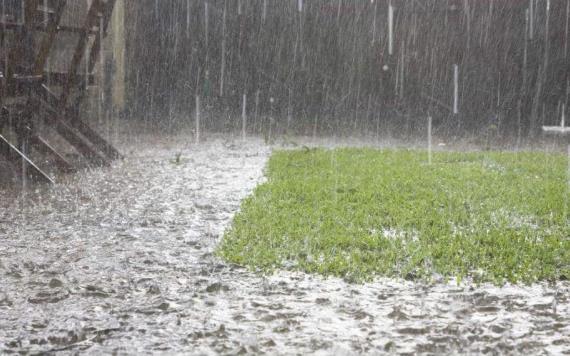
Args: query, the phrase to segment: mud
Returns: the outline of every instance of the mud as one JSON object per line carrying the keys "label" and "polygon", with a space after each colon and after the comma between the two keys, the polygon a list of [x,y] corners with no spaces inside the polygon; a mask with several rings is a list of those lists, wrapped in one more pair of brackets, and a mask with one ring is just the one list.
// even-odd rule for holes
{"label": "mud", "polygon": [[159,140],[141,137],[123,142],[120,148],[128,157],[109,168],[81,172],[50,188],[37,188],[16,194],[0,189],[0,354],[60,351],[66,353],[191,353],[200,354],[223,353],[322,354],[383,353],[413,354],[417,353],[570,354],[570,284],[566,282],[525,286],[457,285],[453,283],[429,285],[400,280],[382,279],[363,285],[349,284],[342,280],[286,271],[264,276],[221,261],[212,253],[243,199],[263,178],[263,167],[271,150],[260,140],[252,139],[246,144],[224,137],[211,137],[203,144],[193,145],[183,136]]}

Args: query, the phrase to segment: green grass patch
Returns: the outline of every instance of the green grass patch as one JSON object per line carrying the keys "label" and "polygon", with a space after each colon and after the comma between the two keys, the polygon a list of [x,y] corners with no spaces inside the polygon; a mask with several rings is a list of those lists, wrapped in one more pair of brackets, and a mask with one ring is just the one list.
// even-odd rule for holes
{"label": "green grass patch", "polygon": [[434,153],[433,163],[428,166],[426,153],[421,151],[342,148],[333,150],[318,149],[274,152],[266,169],[267,182],[257,187],[252,195],[244,200],[217,252],[229,261],[265,271],[283,267],[343,277],[356,281],[366,281],[377,275],[429,280],[436,276],[464,278],[468,276],[478,282],[491,281],[496,283],[570,279],[570,227],[568,213],[567,159],[564,155],[533,152],[517,153],[492,152],[470,153],[442,152]]}

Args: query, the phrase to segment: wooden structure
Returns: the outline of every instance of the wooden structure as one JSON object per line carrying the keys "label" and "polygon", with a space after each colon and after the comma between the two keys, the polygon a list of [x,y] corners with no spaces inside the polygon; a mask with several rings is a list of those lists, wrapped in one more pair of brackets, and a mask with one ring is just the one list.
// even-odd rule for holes
{"label": "wooden structure", "polygon": [[[52,182],[52,180],[31,157],[37,154],[56,165],[60,171],[73,172],[76,168],[46,140],[35,126],[39,122],[52,129],[76,150],[92,166],[107,166],[110,161],[121,157],[118,151],[89,126],[81,117],[79,107],[86,97],[88,85],[93,83],[94,71],[116,0],[87,0],[87,7],[83,18],[73,20],[79,24],[73,26],[61,24],[62,18],[67,6],[80,3],[76,0],[4,0],[0,5],[0,100],[0,155],[10,162],[18,173],[37,182]],[[62,71],[53,71],[48,62],[60,36],[74,39],[72,49],[63,54],[68,56],[63,61],[66,68]],[[12,143],[1,134],[9,130],[15,138]]]}

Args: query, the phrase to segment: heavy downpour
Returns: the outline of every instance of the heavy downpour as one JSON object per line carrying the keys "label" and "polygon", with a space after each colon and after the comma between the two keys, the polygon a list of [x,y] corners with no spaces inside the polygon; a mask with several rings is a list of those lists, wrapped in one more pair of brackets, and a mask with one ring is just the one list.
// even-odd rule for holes
{"label": "heavy downpour", "polygon": [[570,29],[570,0],[0,0],[0,354],[527,354],[570,355]]}

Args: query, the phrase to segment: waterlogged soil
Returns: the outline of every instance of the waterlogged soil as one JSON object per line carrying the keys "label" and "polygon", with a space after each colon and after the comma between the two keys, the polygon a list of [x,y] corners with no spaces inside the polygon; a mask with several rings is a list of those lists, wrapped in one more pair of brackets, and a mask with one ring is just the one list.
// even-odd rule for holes
{"label": "waterlogged soil", "polygon": [[570,284],[566,282],[525,286],[458,285],[441,283],[433,285],[385,278],[361,285],[287,270],[264,276],[222,261],[212,253],[242,200],[263,178],[263,168],[271,150],[260,140],[252,139],[246,144],[224,137],[210,137],[204,144],[194,145],[185,137],[173,137],[162,140],[140,138],[120,145],[127,158],[108,168],[85,171],[67,178],[51,188],[37,188],[16,194],[6,189],[0,191],[0,354],[56,351],[94,353],[256,353],[289,354],[417,353],[570,354]]}

